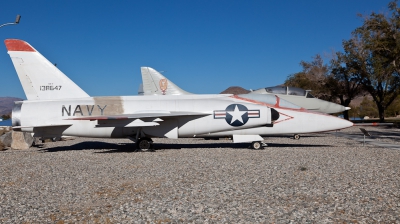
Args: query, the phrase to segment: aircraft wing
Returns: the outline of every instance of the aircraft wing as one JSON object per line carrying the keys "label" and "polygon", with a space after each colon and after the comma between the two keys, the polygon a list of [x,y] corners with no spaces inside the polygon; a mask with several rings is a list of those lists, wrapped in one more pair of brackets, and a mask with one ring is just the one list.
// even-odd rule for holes
{"label": "aircraft wing", "polygon": [[210,115],[213,113],[204,113],[185,111],[142,111],[132,114],[113,115],[95,116],[90,116],[69,118],[65,120],[86,120],[93,121],[97,120],[99,124],[95,127],[136,127],[155,126],[160,125],[159,122],[165,121],[160,118],[170,118],[187,116],[188,117],[192,116],[193,117],[201,117]]}
{"label": "aircraft wing", "polygon": [[164,112],[139,112],[132,114],[114,115],[94,116],[89,116],[81,117],[69,118],[65,120],[114,120],[123,119],[121,120],[128,119],[134,119],[149,118],[170,117],[192,116],[205,116],[213,114],[211,113],[187,112],[177,111],[176,111],[168,111]]}

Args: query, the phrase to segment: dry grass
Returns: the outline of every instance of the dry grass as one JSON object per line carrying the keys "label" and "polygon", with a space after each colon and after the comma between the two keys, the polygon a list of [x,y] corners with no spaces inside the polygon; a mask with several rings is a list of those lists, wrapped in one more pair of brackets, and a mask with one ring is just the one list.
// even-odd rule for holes
{"label": "dry grass", "polygon": [[168,218],[166,218],[162,219],[153,221],[158,224],[167,223],[171,223],[172,221],[172,220]]}
{"label": "dry grass", "polygon": [[60,212],[59,212],[55,214],[50,214],[49,219],[50,219],[52,223],[59,224],[70,223],[74,223],[77,221],[67,220],[69,219],[63,220],[67,214],[68,217],[68,214],[72,214],[77,217],[77,219],[81,221],[78,223],[95,223],[108,224],[115,223],[106,215],[112,210],[107,210],[106,214],[100,215],[96,215],[92,216],[91,214],[93,211],[93,207],[89,207],[79,211],[75,211],[65,208],[60,209]]}

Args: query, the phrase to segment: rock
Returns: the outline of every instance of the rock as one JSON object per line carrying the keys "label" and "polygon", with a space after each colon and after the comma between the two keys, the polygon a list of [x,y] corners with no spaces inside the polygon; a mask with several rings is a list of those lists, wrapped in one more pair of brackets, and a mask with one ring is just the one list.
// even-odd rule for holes
{"label": "rock", "polygon": [[12,139],[11,148],[15,149],[26,150],[24,149],[29,149],[32,145],[34,141],[34,140],[31,134],[29,133],[21,132],[17,132],[13,131],[12,134]]}
{"label": "rock", "polygon": [[41,144],[42,142],[39,137],[33,137],[33,141],[32,146],[37,146]]}
{"label": "rock", "polygon": [[11,131],[11,127],[4,126],[0,126],[0,136],[1,136],[6,133]]}
{"label": "rock", "polygon": [[6,132],[6,133],[0,136],[0,141],[3,145],[5,147],[10,147],[12,142],[12,132]]}

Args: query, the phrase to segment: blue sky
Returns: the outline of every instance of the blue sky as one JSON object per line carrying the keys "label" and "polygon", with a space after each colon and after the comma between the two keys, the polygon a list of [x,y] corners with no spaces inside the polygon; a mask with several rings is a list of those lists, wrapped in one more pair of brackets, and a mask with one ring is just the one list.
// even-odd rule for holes
{"label": "blue sky", "polygon": [[4,44],[4,40],[10,38],[22,39],[28,42],[89,94],[93,96],[136,95],[141,79],[140,66],[148,66],[160,71],[172,81],[186,91],[202,94],[220,92],[231,86],[240,86],[247,89],[254,89],[282,84],[288,76],[302,70],[299,64],[302,60],[309,61],[317,54],[328,55],[333,51],[340,51],[342,40],[349,39],[352,31],[363,23],[358,14],[368,15],[372,12],[387,12],[388,0],[306,0],[278,1],[256,0],[249,1],[223,0],[153,0],[85,1],[71,0],[67,1],[19,0],[2,2],[0,9],[0,24],[14,21],[17,14],[22,16],[20,24],[0,28],[0,38],[2,42],[0,49],[0,97],[9,96],[26,98]]}

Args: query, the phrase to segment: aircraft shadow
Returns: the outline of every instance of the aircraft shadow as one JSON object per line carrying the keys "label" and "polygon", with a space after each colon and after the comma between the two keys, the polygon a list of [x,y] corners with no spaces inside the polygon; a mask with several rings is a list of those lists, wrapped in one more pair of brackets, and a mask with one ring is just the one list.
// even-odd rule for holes
{"label": "aircraft shadow", "polygon": [[[286,136],[280,135],[276,136],[264,136],[265,139],[268,140],[268,138],[283,138],[295,140],[293,136],[294,135],[288,135]],[[319,135],[307,135],[299,134],[300,136],[300,138],[310,138],[308,137],[317,138],[323,138],[327,136]]]}
{"label": "aircraft shadow", "polygon": [[86,142],[81,142],[76,144],[65,146],[59,146],[48,148],[43,148],[43,147],[39,145],[38,148],[42,148],[41,150],[39,151],[50,152],[71,151],[84,150],[98,150],[102,149],[117,150],[129,152],[131,152],[135,151],[135,146],[133,143],[121,144],[109,143],[97,141],[88,141]]}
{"label": "aircraft shadow", "polygon": [[[154,143],[153,146],[154,151],[161,150],[178,150],[186,148],[187,149],[193,149],[204,148],[206,149],[221,148],[242,149],[247,150],[251,149],[249,143],[210,143],[178,144],[170,144]],[[268,144],[268,146],[263,149],[268,151],[268,148],[276,148],[274,147],[281,148],[287,147],[294,148],[309,148],[332,147],[336,147],[331,145],[321,145],[299,144],[277,144],[272,144]],[[113,149],[108,151],[96,152],[94,153],[113,153],[134,152],[140,152],[140,150],[128,149],[130,150],[120,149]]]}
{"label": "aircraft shadow", "polygon": [[387,131],[389,132],[381,131],[369,131],[369,134],[370,132],[372,138],[383,138],[392,140],[397,141],[399,141],[400,139],[400,133],[394,132]]}
{"label": "aircraft shadow", "polygon": [[337,147],[334,145],[320,145],[312,144],[314,145],[308,144],[283,144],[275,143],[271,143],[265,148],[271,147],[284,148],[284,147],[301,148],[311,148],[328,147]]}
{"label": "aircraft shadow", "polygon": [[[198,144],[154,144],[154,148],[157,150],[172,149],[193,148],[225,148],[242,149],[246,149],[250,148],[250,144],[248,143],[202,143]],[[272,143],[265,147],[266,150],[269,147],[326,147],[329,145],[319,145],[299,144],[280,144]]]}
{"label": "aircraft shadow", "polygon": [[[50,148],[43,148],[39,151],[48,152],[75,151],[80,150],[105,150],[107,151],[95,152],[93,153],[125,153],[140,152],[140,150],[137,150],[134,143],[125,143],[119,144],[102,142],[98,141],[91,141],[87,142],[83,142],[72,145],[66,146],[58,146]],[[202,148],[221,148],[244,149],[250,149],[250,143],[205,143],[183,144],[172,144],[154,143],[153,146],[154,150],[177,150],[185,148],[189,149]],[[335,147],[331,145],[322,145],[300,144],[283,144],[271,143],[264,149],[273,148],[302,148]],[[38,147],[41,148],[40,144]]]}
{"label": "aircraft shadow", "polygon": [[[400,132],[394,132],[390,129],[392,128],[383,128],[388,130],[378,130],[380,131],[374,130],[370,130],[366,129],[371,136],[366,136],[366,138],[373,139],[386,139],[396,141],[400,141]],[[349,133],[346,135],[353,136],[358,136],[362,137],[363,135],[364,134],[360,131],[361,132],[355,132]]]}
{"label": "aircraft shadow", "polygon": [[[193,149],[198,148],[230,148],[241,149],[245,149],[249,148],[249,144],[243,143],[205,143],[183,144],[175,144],[167,143],[169,144],[158,143],[154,143],[152,152],[159,150],[179,150],[185,148]],[[96,152],[94,153],[114,153],[133,152],[141,152],[140,150],[132,148],[136,146],[132,142],[130,150],[128,150],[116,148],[108,151]]]}

